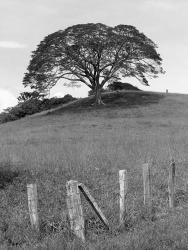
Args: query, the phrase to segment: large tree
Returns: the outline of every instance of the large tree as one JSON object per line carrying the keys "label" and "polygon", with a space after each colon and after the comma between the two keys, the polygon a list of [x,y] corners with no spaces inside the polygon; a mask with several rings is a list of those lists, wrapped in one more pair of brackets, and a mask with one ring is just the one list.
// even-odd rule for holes
{"label": "large tree", "polygon": [[95,92],[97,105],[102,103],[100,91],[106,83],[126,77],[135,77],[144,84],[148,86],[148,78],[153,77],[157,77],[158,74],[163,72],[161,65],[162,60],[156,49],[157,47],[155,43],[134,27],[129,25],[119,25],[114,27],[110,27],[100,23],[95,24],[90,23],[88,24],[81,24],[75,25],[64,30],[60,30],[47,36],[41,41],[36,50],[32,53],[31,60],[26,73],[24,77],[23,84],[30,87],[40,92],[49,89],[55,85],[60,79],[64,79],[73,85],[78,83],[85,84]]}

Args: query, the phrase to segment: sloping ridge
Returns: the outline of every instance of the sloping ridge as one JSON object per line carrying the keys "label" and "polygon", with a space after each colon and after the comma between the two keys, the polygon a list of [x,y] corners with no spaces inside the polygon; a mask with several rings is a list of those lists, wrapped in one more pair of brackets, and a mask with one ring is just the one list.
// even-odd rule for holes
{"label": "sloping ridge", "polygon": [[[138,91],[132,90],[128,91],[127,90],[123,91],[111,91],[103,93],[102,92],[102,97],[107,106],[114,106],[118,105],[122,106],[133,105],[142,105],[142,104],[158,102],[159,99],[163,96],[164,96],[164,93],[157,92],[143,91]],[[36,117],[50,114],[63,109],[66,108],[87,107],[91,107],[95,97],[93,95],[88,97],[78,99],[68,103],[60,105],[58,107],[50,109],[30,115],[30,117]]]}
{"label": "sloping ridge", "polygon": [[38,112],[34,114],[30,115],[30,117],[35,117],[48,114],[61,109],[70,105],[74,104],[78,102],[79,104],[80,100],[80,99],[76,100],[75,100],[71,102],[65,103],[67,104],[58,105],[58,107],[50,109],[44,111]]}

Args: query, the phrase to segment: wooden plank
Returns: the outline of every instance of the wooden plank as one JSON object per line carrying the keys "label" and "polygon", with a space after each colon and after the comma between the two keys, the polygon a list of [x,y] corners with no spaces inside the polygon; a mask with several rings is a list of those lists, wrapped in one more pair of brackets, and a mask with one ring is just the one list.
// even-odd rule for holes
{"label": "wooden plank", "polygon": [[83,212],[81,202],[80,193],[78,187],[78,182],[73,180],[71,180],[66,183],[67,195],[67,204],[70,221],[71,229],[75,234],[78,238],[79,238],[84,242],[85,242],[84,227],[84,223]]}
{"label": "wooden plank", "polygon": [[108,221],[99,207],[95,200],[91,195],[89,191],[84,184],[80,183],[79,184],[79,188],[81,192],[82,192],[84,196],[91,206],[101,221],[105,226],[108,230],[109,229],[109,225]]}
{"label": "wooden plank", "polygon": [[144,163],[146,164],[143,164],[143,179],[144,195],[144,205],[150,206],[151,204],[150,189],[150,167],[148,163]]}
{"label": "wooden plank", "polygon": [[37,185],[35,184],[27,184],[27,190],[28,200],[28,204],[30,219],[31,224],[32,228],[36,230],[37,231],[39,231],[39,221],[37,209]]}
{"label": "wooden plank", "polygon": [[168,185],[169,201],[169,206],[170,208],[174,208],[174,194],[175,178],[175,164],[174,160],[172,160],[170,165],[169,168],[169,172]]}
{"label": "wooden plank", "polygon": [[119,195],[120,199],[120,223],[121,225],[124,221],[124,218],[126,211],[125,201],[128,189],[128,181],[127,170],[119,170],[119,177],[120,193],[120,197]]}

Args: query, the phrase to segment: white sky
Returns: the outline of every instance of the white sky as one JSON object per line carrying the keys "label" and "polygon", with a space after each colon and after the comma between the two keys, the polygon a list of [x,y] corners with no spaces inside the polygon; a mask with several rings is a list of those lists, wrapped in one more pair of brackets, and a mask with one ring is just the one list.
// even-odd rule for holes
{"label": "white sky", "polygon": [[[161,55],[163,59],[163,66],[167,73],[150,82],[151,86],[143,89],[159,91],[164,91],[167,89],[172,92],[188,93],[187,74],[188,42],[188,33],[187,29],[188,19],[188,0],[107,0],[31,0],[0,0],[0,110],[7,106],[15,105],[16,98],[23,89],[22,82],[23,76],[29,63],[31,53],[45,36],[60,29],[63,29],[69,26],[80,23],[99,22],[112,26],[120,24],[126,24],[135,26],[148,37],[158,44],[158,51]],[[63,95],[69,93],[75,96],[86,96],[88,91],[88,87],[79,88],[65,88],[60,83],[51,90],[52,95]],[[141,84],[136,81],[128,81],[141,88]]]}

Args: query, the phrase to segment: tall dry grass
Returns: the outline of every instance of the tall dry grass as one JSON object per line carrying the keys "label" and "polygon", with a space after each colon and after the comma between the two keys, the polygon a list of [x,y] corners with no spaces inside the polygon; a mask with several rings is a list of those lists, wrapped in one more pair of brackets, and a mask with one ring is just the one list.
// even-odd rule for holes
{"label": "tall dry grass", "polygon": [[[186,213],[174,214],[162,220],[155,220],[147,212],[143,206],[142,164],[150,161],[152,168],[152,181],[153,211],[159,212],[166,211],[168,207],[167,179],[169,162],[172,157],[175,159],[177,167],[176,196],[176,204],[181,206],[187,202],[187,195],[184,191],[184,183],[188,176],[187,164],[188,160],[187,150],[188,146],[188,97],[181,95],[167,95],[154,104],[131,106],[127,108],[118,107],[112,108],[107,107],[100,109],[84,109],[74,112],[68,110],[40,117],[28,117],[21,120],[5,124],[0,126],[0,168],[1,174],[0,201],[0,241],[2,249],[182,249],[187,243],[186,237],[188,233],[187,226],[188,222]],[[69,179],[74,179],[84,183],[88,187],[109,220],[111,227],[110,232],[106,232],[87,203],[83,200],[86,228],[87,245],[84,245],[73,236],[69,229],[65,199],[66,195],[65,184]],[[39,213],[41,232],[38,236],[30,228],[27,204],[26,186],[27,182],[36,182],[38,187],[39,205]],[[127,213],[125,217],[125,224],[123,228],[119,228],[118,222],[119,216],[119,200],[118,169],[128,169],[129,179],[129,191],[127,199]]]}

